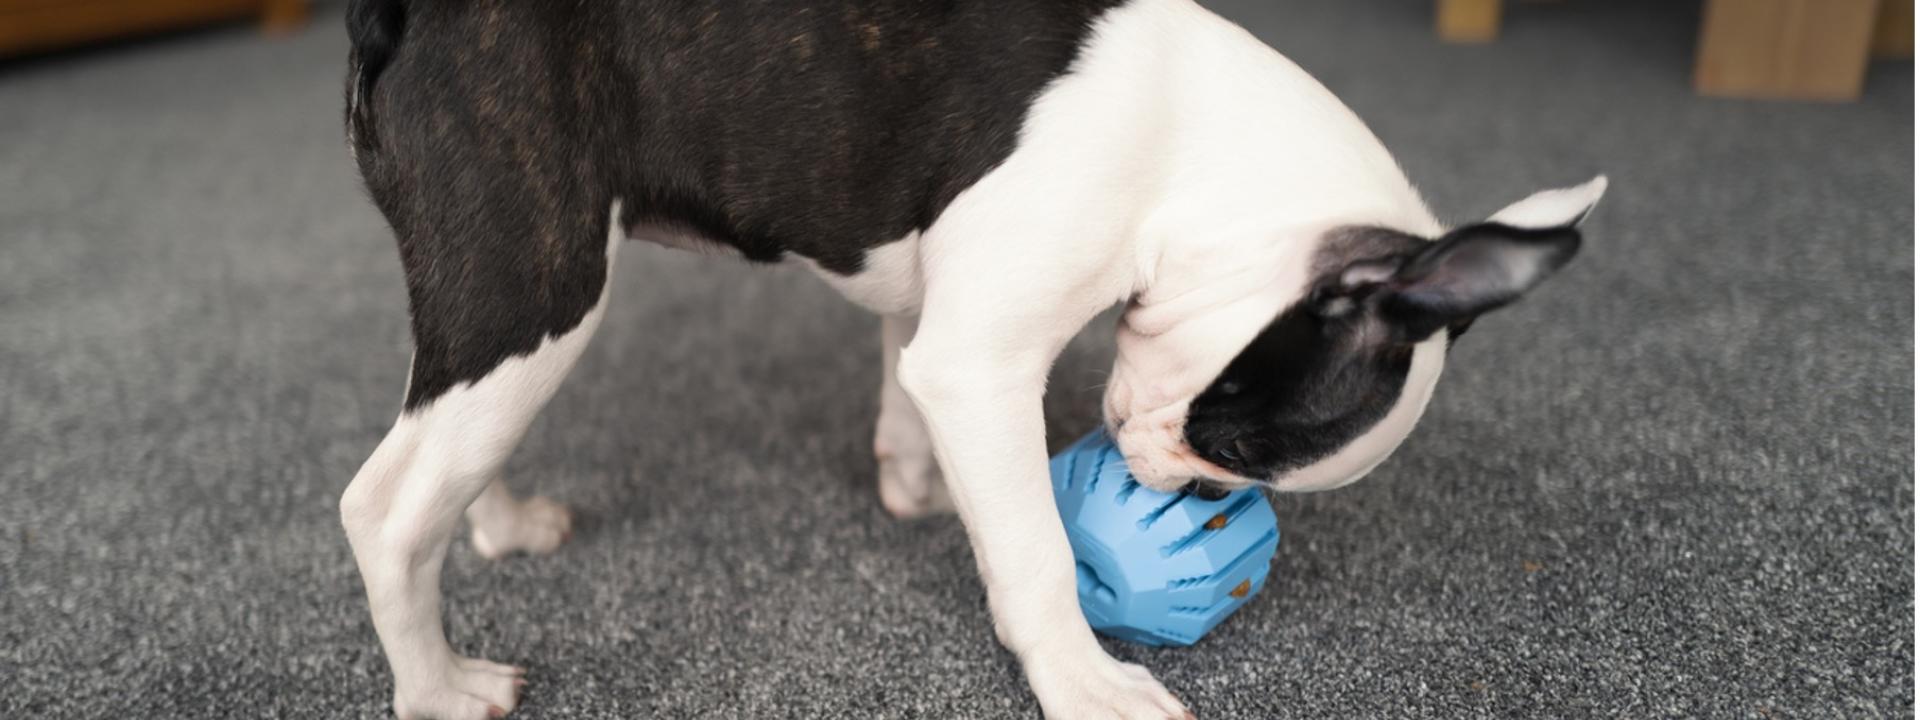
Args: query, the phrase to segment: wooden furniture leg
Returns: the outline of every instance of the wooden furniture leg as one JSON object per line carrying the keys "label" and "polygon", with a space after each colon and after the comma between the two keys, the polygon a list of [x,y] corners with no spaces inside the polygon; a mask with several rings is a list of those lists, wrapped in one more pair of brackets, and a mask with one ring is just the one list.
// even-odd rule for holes
{"label": "wooden furniture leg", "polygon": [[1497,37],[1500,24],[1502,0],[1438,0],[1436,18],[1436,31],[1443,41],[1461,43],[1484,43],[1493,41]]}
{"label": "wooden furniture leg", "polygon": [[309,0],[262,0],[261,15],[261,27],[267,33],[277,35],[287,34],[298,30],[305,25],[309,17]]}
{"label": "wooden furniture leg", "polygon": [[1695,73],[1696,91],[1713,96],[1810,100],[1857,100],[1863,85],[1879,0],[1708,0]]}
{"label": "wooden furniture leg", "polygon": [[1875,24],[1872,53],[1873,57],[1881,59],[1911,59],[1914,55],[1915,31],[1915,0],[1882,0],[1879,14]]}
{"label": "wooden furniture leg", "polygon": [[301,27],[307,19],[309,0],[0,0],[0,57],[23,55],[107,40],[255,18],[270,32],[285,33]]}

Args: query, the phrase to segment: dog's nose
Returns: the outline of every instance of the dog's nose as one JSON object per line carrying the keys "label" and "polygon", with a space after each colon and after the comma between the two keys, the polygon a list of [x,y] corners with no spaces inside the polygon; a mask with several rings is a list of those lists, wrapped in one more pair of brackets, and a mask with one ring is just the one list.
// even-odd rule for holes
{"label": "dog's nose", "polygon": [[1230,491],[1209,481],[1196,479],[1182,488],[1183,492],[1187,492],[1207,501],[1215,501],[1226,497]]}

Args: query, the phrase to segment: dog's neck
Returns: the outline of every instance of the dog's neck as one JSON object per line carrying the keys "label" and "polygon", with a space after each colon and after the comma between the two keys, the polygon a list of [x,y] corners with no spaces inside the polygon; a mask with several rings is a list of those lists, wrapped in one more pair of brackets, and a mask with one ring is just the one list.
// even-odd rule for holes
{"label": "dog's neck", "polygon": [[1136,270],[1135,299],[1147,307],[1212,286],[1216,294],[1247,283],[1246,292],[1266,292],[1263,282],[1245,282],[1266,271],[1270,282],[1286,282],[1294,273],[1287,267],[1308,260],[1323,233],[1342,226],[1373,225],[1431,238],[1444,231],[1383,145],[1354,113],[1305,71],[1240,28],[1186,0],[1146,0],[1112,13],[1097,31],[1102,37],[1137,33],[1153,35],[1154,42],[1092,42],[1085,65],[1110,61],[1100,55],[1107,48],[1154,48],[1155,58],[1112,61],[1152,70],[1135,87],[1159,103],[1160,145],[1142,154],[1142,181],[1158,188],[1149,210],[1142,213],[1135,244]]}

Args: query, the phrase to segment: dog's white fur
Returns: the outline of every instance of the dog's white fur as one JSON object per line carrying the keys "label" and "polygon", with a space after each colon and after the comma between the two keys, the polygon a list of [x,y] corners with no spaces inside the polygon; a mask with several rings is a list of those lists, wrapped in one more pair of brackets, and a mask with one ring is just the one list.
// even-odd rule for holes
{"label": "dog's white fur", "polygon": [[[1015,155],[955,201],[919,241],[924,291],[919,331],[900,359],[899,380],[922,411],[956,508],[968,528],[1001,641],[1023,661],[1032,688],[1049,718],[1181,718],[1184,707],[1144,669],[1115,661],[1100,648],[1077,607],[1072,555],[1049,490],[1041,395],[1049,366],[1060,349],[1096,312],[1133,298],[1114,382],[1126,410],[1197,391],[1304,285],[1307,255],[1322,231],[1364,221],[1428,235],[1441,229],[1382,147],[1352,114],[1305,73],[1239,28],[1184,0],[1142,0],[1103,18],[1075,69],[1034,103]],[[1129,461],[1163,487],[1172,483],[1136,446]]]}
{"label": "dog's white fur", "polygon": [[[1195,457],[1179,437],[1186,406],[1275,315],[1305,292],[1310,259],[1326,231],[1362,223],[1434,238],[1444,230],[1372,133],[1315,80],[1241,29],[1184,0],[1142,0],[1105,18],[1074,71],[1035,103],[1013,158],[959,198],[927,233],[895,246],[883,274],[897,273],[899,247],[914,247],[919,260],[920,328],[899,360],[898,379],[924,415],[955,506],[970,532],[1002,641],[1024,661],[1031,685],[1049,717],[1178,717],[1185,711],[1146,671],[1112,660],[1097,646],[1076,605],[1071,554],[1048,489],[1041,397],[1048,368],[1060,349],[1096,312],[1127,299],[1107,408],[1131,468],[1145,484],[1168,490],[1198,476],[1247,483]],[[1380,463],[1405,438],[1427,404],[1444,362],[1445,333],[1419,344],[1401,399],[1375,427],[1330,457],[1283,477],[1258,479],[1284,490],[1318,490],[1354,481]],[[1569,224],[1595,203],[1605,181],[1524,200],[1498,216],[1544,226]],[[892,500],[916,490],[882,472],[882,495],[895,514],[915,514]],[[867,286],[861,295],[896,296]],[[897,447],[882,464],[902,462]],[[882,435],[892,425],[883,406]]]}
{"label": "dog's white fur", "polygon": [[[1282,478],[1235,478],[1195,457],[1179,438],[1187,404],[1266,323],[1305,292],[1310,258],[1324,232],[1363,223],[1434,238],[1443,230],[1380,143],[1349,110],[1302,70],[1239,28],[1186,0],[1139,0],[1102,18],[1075,67],[1034,102],[1015,153],[951,204],[930,229],[870,252],[865,272],[849,278],[823,273],[843,295],[883,315],[884,376],[876,443],[882,502],[898,516],[953,508],[967,526],[1001,641],[1023,661],[1031,687],[1051,718],[1169,718],[1187,712],[1145,669],[1109,658],[1095,640],[1077,606],[1072,555],[1050,494],[1041,400],[1049,366],[1065,343],[1102,309],[1128,301],[1105,410],[1133,470],[1150,486],[1169,489],[1197,476],[1307,491],[1351,482],[1375,466],[1406,436],[1427,402],[1446,353],[1444,336],[1419,344],[1402,398],[1376,427],[1329,458]],[[603,312],[605,295],[578,328],[401,418],[342,498],[342,514],[366,582],[376,628],[396,673],[395,709],[404,717],[477,718],[513,708],[519,670],[455,655],[440,630],[438,579],[446,541],[467,506],[477,545],[486,555],[549,551],[566,536],[566,513],[548,502],[514,500],[496,478],[502,461],[581,351]],[[1570,224],[1597,200],[1602,182],[1518,202],[1495,218],[1537,225]],[[608,260],[625,232],[616,225]]]}

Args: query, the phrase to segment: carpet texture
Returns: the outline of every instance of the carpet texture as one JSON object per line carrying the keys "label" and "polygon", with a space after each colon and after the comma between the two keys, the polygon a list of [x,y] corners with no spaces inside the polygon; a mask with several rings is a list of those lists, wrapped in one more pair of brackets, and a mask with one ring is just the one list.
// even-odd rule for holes
{"label": "carpet texture", "polygon": [[[1519,717],[1880,717],[1912,714],[1913,78],[1910,64],[1876,64],[1860,104],[1782,104],[1698,99],[1687,87],[1698,6],[1655,2],[1516,4],[1498,44],[1455,48],[1431,39],[1429,2],[1212,2],[1318,75],[1374,126],[1444,217],[1470,221],[1534,190],[1610,173],[1614,188],[1592,220],[1585,254],[1528,302],[1483,319],[1457,349],[1424,425],[1369,481],[1331,493],[1274,499],[1285,537],[1267,592],[1196,648],[1166,650],[1111,645],[1118,656],[1148,665],[1204,718]],[[336,513],[336,498],[397,413],[408,353],[402,282],[390,236],[356,184],[340,136],[341,10],[329,6],[305,34],[276,41],[236,27],[0,66],[0,695],[0,718],[382,717],[392,689]],[[964,533],[953,518],[896,524],[877,506],[870,446],[880,362],[877,324],[797,267],[759,268],[636,245],[622,252],[612,306],[595,344],[509,464],[510,483],[567,501],[582,515],[575,540],[554,558],[488,563],[457,539],[445,571],[448,631],[459,649],[532,669],[519,718],[1035,717],[1016,663],[996,646]],[[1055,448],[1092,426],[1111,345],[1101,321],[1065,353],[1046,406]]]}

